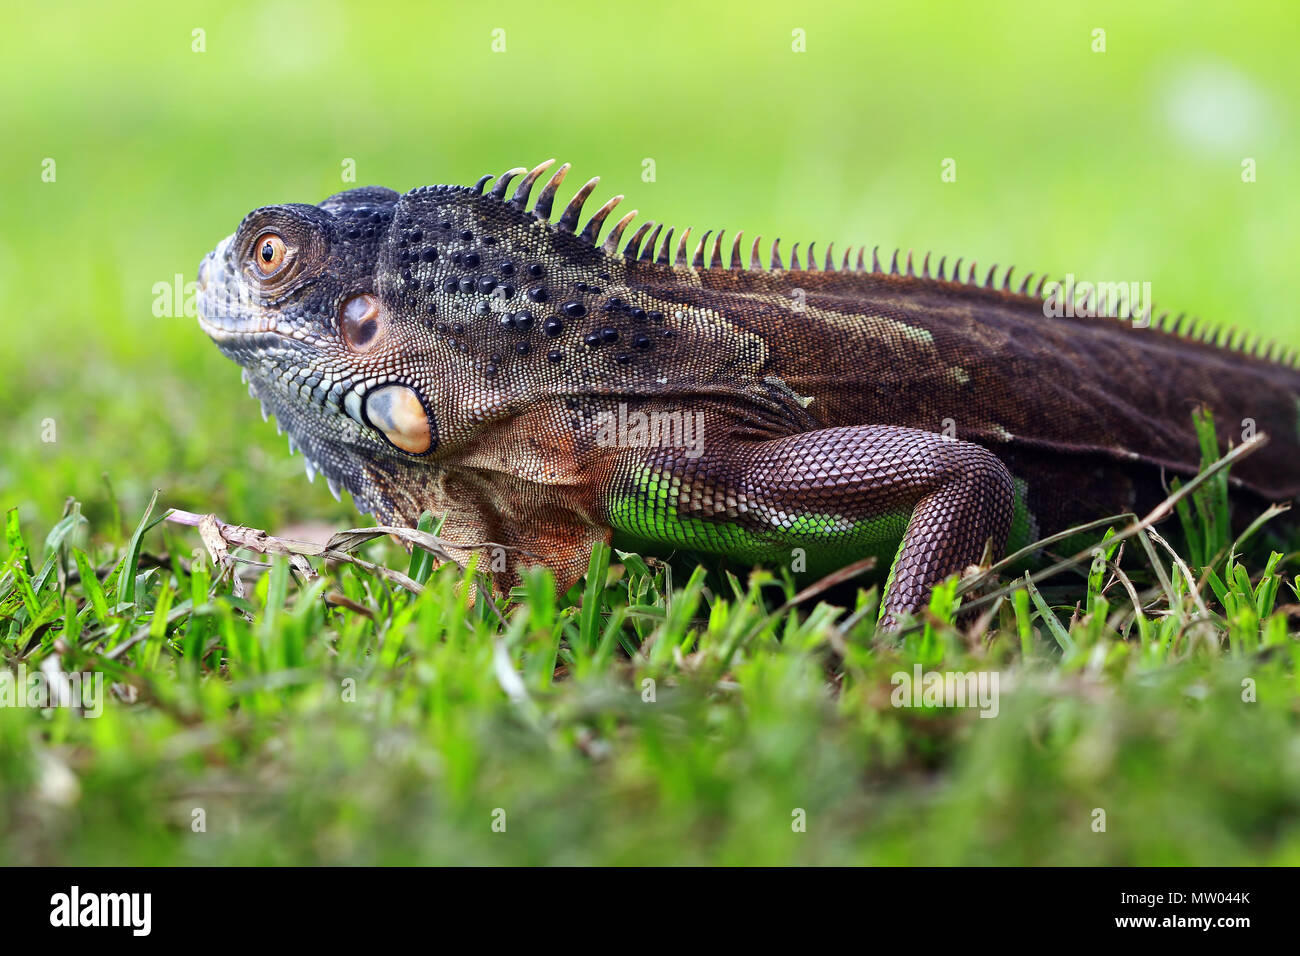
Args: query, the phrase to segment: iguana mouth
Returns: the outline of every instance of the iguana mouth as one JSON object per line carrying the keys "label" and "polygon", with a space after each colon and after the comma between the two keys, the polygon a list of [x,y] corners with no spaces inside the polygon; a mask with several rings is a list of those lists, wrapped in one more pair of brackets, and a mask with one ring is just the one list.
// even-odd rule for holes
{"label": "iguana mouth", "polygon": [[274,336],[278,338],[291,338],[274,327],[274,322],[268,319],[255,322],[242,318],[240,326],[236,328],[218,324],[210,320],[200,311],[198,318],[201,328],[217,343],[232,342],[248,342],[260,336]]}

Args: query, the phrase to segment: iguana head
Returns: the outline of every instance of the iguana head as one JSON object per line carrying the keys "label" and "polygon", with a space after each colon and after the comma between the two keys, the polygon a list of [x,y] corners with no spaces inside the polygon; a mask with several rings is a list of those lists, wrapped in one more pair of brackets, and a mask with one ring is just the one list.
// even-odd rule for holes
{"label": "iguana head", "polygon": [[[379,187],[358,188],[335,195],[318,205],[286,204],[255,209],[199,266],[199,322],[226,355],[242,365],[251,391],[307,457],[309,475],[319,468],[332,483],[345,485],[370,510],[391,511],[374,498],[375,471],[420,461],[434,462],[469,439],[486,422],[508,416],[542,394],[560,394],[576,380],[597,381],[650,349],[649,337],[630,328],[618,335],[616,317],[599,309],[617,261],[595,248],[592,239],[615,200],[599,211],[580,237],[572,227],[595,180],[583,188],[555,225],[546,218],[566,166],[547,183],[533,208],[527,208],[530,189],[551,163],[543,163],[507,198],[506,185],[525,170],[515,169],[499,178],[496,187],[426,186],[404,195]],[[601,348],[601,362],[588,361]]]}

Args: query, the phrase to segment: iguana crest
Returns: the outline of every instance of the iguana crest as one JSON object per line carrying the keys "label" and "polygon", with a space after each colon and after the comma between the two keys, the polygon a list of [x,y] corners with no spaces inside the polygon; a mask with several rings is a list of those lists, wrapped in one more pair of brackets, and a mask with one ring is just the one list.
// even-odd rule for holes
{"label": "iguana crest", "polygon": [[[845,249],[837,266],[833,243],[827,244],[820,267],[813,242],[801,259],[798,242],[791,248],[789,267],[785,266],[778,237],[771,244],[764,262],[762,236],[754,237],[746,257],[742,248],[743,232],[736,232],[731,242],[729,260],[724,251],[725,230],[706,230],[688,254],[691,227],[684,228],[674,247],[674,228],[652,221],[643,223],[624,241],[626,231],[639,211],[633,210],[616,220],[603,242],[598,239],[603,227],[624,196],[616,195],[601,206],[578,232],[583,207],[599,183],[598,175],[587,181],[565,207],[554,227],[571,233],[610,256],[674,267],[760,271],[851,272],[898,275],[953,282],[1043,300],[1052,295],[1055,285],[1046,274],[1025,273],[1017,288],[1012,280],[1015,266],[1000,270],[996,263],[983,273],[974,260],[963,268],[964,257],[957,257],[949,270],[947,256],[942,256],[931,273],[932,254],[927,251],[916,269],[913,250],[895,249],[882,260],[879,246]],[[1189,341],[1201,342],[1295,367],[1300,366],[1300,347],[1289,347],[1238,330],[1235,326],[1204,322],[1185,313],[1156,312],[1149,302],[1144,315],[1153,327]],[[496,177],[484,175],[470,188],[476,193],[501,201],[544,220],[550,219],[556,193],[570,169],[568,162],[560,165],[545,183],[532,209],[527,206],[533,187],[556,163],[552,158],[529,170],[517,166]],[[1132,321],[1135,317],[1127,302],[1109,302],[1085,288],[1073,296],[1067,307],[1075,314],[1091,313]],[[512,180],[526,173],[509,198],[505,198]]]}

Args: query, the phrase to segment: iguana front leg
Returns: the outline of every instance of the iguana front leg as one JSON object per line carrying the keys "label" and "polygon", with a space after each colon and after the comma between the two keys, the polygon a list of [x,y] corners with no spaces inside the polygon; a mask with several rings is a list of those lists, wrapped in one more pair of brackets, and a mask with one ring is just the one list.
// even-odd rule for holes
{"label": "iguana front leg", "polygon": [[920,610],[934,584],[978,561],[990,540],[997,553],[1004,547],[1013,515],[1013,480],[1003,463],[984,447],[929,432],[893,426],[854,426],[817,430],[772,440],[707,445],[695,459],[676,448],[628,454],[608,506],[608,518],[617,532],[658,543],[755,560],[780,560],[798,546],[831,565],[885,548],[901,539],[882,604],[881,624],[895,627],[900,615]]}

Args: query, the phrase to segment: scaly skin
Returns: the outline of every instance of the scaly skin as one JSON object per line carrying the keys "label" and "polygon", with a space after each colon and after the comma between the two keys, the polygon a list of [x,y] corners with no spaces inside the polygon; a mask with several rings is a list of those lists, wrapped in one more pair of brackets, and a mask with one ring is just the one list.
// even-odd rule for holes
{"label": "scaly skin", "polygon": [[1167,476],[1195,474],[1199,459],[1190,413],[1200,403],[1214,411],[1225,446],[1247,428],[1270,433],[1271,443],[1234,470],[1233,493],[1243,513],[1300,495],[1300,377],[1293,354],[1220,347],[1163,319],[1148,327],[1125,318],[1045,318],[1042,292],[968,279],[898,269],[814,262],[784,266],[774,245],[771,268],[740,263],[739,236],[725,267],[720,237],[702,240],[688,260],[686,242],[644,226],[624,243],[628,215],[595,245],[614,199],[577,230],[588,182],[553,225],[550,208],[567,165],[547,181],[530,209],[531,190],[550,168],[545,162],[507,192],[522,169],[510,170],[492,188],[437,186],[400,194],[376,187],[346,191],[320,204],[271,206],[253,212],[200,266],[200,322],[226,354],[244,366],[252,391],[317,469],[382,522],[413,525],[423,510],[446,515],[443,536],[468,549],[491,541],[507,547],[486,560],[501,588],[516,582],[520,564],[545,563],[564,590],[580,577],[598,540],[662,551],[680,547],[755,561],[805,560],[809,569],[830,569],[866,554],[896,555],[881,612],[887,626],[920,608],[934,584],[984,556],[1089,519],[1152,506]]}

